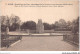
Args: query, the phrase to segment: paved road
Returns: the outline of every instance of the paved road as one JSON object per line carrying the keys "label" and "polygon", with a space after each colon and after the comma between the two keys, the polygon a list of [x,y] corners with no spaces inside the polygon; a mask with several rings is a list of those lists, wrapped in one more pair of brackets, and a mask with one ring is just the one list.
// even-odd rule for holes
{"label": "paved road", "polygon": [[64,41],[63,42],[63,37],[61,36],[52,36],[50,37],[23,37],[21,41],[18,43],[10,47],[5,49],[5,50],[10,51],[71,51],[78,50],[78,47],[75,46],[68,43]]}

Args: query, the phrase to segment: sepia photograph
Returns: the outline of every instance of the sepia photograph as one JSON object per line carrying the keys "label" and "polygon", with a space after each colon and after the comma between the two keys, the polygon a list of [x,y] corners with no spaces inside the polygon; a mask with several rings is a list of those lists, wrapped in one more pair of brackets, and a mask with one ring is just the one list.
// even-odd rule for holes
{"label": "sepia photograph", "polygon": [[1,44],[0,50],[3,51],[79,51],[79,1],[77,0],[68,0],[70,1],[66,0],[38,0],[40,1],[36,0],[1,0],[0,2],[0,6],[1,12],[0,16],[1,32],[1,42],[0,46]]}

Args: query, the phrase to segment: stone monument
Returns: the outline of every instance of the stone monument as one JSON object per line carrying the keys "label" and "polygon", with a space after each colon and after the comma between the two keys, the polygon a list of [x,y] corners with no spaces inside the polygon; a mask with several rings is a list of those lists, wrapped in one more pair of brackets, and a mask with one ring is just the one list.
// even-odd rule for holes
{"label": "stone monument", "polygon": [[38,22],[36,26],[36,32],[39,33],[44,33],[44,26],[41,19],[38,19]]}
{"label": "stone monument", "polygon": [[9,27],[7,27],[6,30],[6,34],[10,33],[9,32]]}

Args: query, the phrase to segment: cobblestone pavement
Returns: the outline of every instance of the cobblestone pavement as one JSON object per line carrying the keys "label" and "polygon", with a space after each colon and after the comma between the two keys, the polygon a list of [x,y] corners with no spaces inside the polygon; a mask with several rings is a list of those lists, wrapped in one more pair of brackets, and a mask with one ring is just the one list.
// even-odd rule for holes
{"label": "cobblestone pavement", "polygon": [[8,48],[4,49],[4,51],[73,51],[78,50],[78,47],[64,41],[63,40],[63,36],[53,36],[49,37],[51,36],[43,37],[45,36],[41,37],[43,36],[39,37],[35,36],[37,37],[23,37],[21,41],[18,43]]}

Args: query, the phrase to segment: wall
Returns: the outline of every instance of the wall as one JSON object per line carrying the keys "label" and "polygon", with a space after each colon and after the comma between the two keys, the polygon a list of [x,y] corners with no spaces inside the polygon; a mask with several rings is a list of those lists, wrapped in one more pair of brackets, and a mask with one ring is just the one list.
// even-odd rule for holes
{"label": "wall", "polygon": [[[71,33],[71,31],[60,31],[48,30],[44,30],[44,33]],[[36,30],[29,30],[30,33],[37,33]],[[24,32],[28,33],[27,30],[25,30],[23,31],[20,32]]]}

